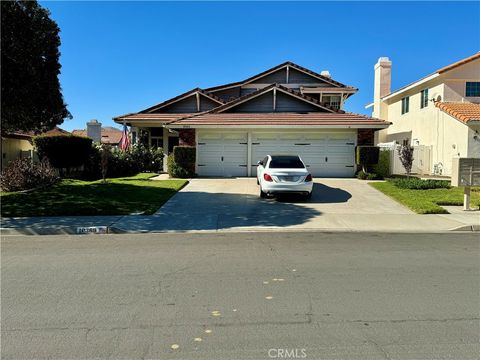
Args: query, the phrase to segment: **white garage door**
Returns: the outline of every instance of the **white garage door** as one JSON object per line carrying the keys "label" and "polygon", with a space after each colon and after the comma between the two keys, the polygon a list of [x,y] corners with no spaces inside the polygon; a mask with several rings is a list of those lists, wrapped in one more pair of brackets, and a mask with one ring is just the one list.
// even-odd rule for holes
{"label": "white garage door", "polygon": [[199,176],[218,176],[222,177],[243,176],[247,176],[247,133],[239,132],[222,133],[216,132],[203,132],[199,131],[198,136],[198,161],[197,163]]}
{"label": "white garage door", "polygon": [[277,154],[285,154],[298,155],[303,159],[313,176],[322,177],[353,177],[355,169],[354,164],[354,154],[356,133],[352,131],[347,132],[335,132],[329,133],[323,132],[299,133],[252,133],[252,175],[256,176],[256,165],[258,161],[263,159],[266,155]]}

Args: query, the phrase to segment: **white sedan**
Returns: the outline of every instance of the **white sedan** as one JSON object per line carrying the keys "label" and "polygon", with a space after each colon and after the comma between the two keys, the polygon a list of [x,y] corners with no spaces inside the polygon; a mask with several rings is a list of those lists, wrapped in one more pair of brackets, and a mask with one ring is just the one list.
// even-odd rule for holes
{"label": "white sedan", "polygon": [[308,171],[304,163],[298,155],[268,155],[263,160],[258,162],[257,173],[257,183],[260,187],[260,196],[263,198],[270,194],[289,193],[297,193],[305,195],[307,197],[311,197],[313,186],[313,180],[312,176]]}

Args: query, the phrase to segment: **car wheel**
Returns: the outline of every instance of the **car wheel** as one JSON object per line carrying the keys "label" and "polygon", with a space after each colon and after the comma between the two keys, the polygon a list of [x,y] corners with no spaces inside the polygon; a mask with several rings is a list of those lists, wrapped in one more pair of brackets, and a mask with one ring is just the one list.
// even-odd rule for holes
{"label": "car wheel", "polygon": [[264,192],[261,188],[260,186],[260,197],[263,198],[267,198],[267,193]]}

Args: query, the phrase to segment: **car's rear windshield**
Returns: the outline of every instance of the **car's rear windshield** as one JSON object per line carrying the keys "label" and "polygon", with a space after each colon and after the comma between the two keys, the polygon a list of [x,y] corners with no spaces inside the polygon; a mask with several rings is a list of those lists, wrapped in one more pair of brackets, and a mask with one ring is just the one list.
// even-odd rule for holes
{"label": "car's rear windshield", "polygon": [[272,157],[272,159],[269,165],[269,168],[305,168],[304,164],[302,162],[298,157],[294,156],[287,156],[283,157]]}

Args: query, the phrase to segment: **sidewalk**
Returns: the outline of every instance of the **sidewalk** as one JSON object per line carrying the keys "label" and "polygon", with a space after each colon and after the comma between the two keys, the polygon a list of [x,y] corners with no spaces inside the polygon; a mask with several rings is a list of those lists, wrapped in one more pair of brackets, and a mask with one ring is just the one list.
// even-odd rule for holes
{"label": "sidewalk", "polygon": [[410,214],[384,214],[376,215],[348,214],[324,214],[314,219],[293,225],[281,226],[264,226],[260,223],[252,224],[252,219],[246,214],[226,214],[204,217],[202,226],[198,227],[198,221],[193,221],[186,216],[173,217],[161,212],[154,215],[102,216],[53,217],[7,218],[3,218],[1,222],[1,231],[2,235],[22,234],[27,235],[76,234],[76,227],[93,226],[108,226],[111,232],[122,233],[169,232],[226,232],[289,231],[322,231],[375,232],[407,232],[416,233],[458,231],[480,231],[480,211],[463,212],[460,207],[447,207],[451,214],[426,215]]}

